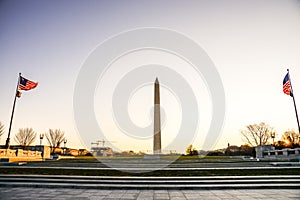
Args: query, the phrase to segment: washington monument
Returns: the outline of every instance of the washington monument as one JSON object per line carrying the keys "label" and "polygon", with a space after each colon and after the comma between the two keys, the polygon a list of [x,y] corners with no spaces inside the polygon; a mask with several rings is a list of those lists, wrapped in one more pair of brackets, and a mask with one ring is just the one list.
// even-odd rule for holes
{"label": "washington monument", "polygon": [[161,152],[161,129],[160,112],[160,98],[159,83],[157,78],[156,78],[154,86],[154,136],[153,153],[156,154],[160,154]]}

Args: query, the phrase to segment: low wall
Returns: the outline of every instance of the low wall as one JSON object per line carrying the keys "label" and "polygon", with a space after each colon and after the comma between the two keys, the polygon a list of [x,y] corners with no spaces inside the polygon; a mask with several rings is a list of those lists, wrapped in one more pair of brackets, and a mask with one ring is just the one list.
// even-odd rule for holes
{"label": "low wall", "polygon": [[256,157],[260,159],[261,160],[268,160],[285,161],[296,160],[300,160],[300,148],[290,149],[292,148],[287,148],[280,150],[275,150],[275,148],[273,146],[271,149],[269,145],[265,145],[267,146],[260,146],[256,147]]}
{"label": "low wall", "polygon": [[41,161],[43,160],[42,156],[42,152],[37,151],[33,151],[20,149],[15,150],[7,149],[0,149],[0,158],[6,158],[1,160],[4,160],[10,162],[19,162],[24,161],[22,162],[31,161]]}

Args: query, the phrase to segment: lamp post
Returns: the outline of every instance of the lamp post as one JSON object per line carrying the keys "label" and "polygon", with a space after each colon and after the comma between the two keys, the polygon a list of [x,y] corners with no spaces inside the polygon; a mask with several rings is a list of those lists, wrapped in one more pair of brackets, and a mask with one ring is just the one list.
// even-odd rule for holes
{"label": "lamp post", "polygon": [[275,136],[275,132],[273,132],[271,133],[271,137],[273,140],[273,146],[275,146],[274,140]]}
{"label": "lamp post", "polygon": [[42,141],[44,137],[44,136],[43,132],[41,135],[40,133],[40,147],[42,145]]}
{"label": "lamp post", "polygon": [[66,154],[66,147],[67,139],[64,139],[63,143],[64,141],[64,154]]}
{"label": "lamp post", "polygon": [[66,141],[66,139],[62,142],[64,142],[64,148],[66,148],[67,139]]}
{"label": "lamp post", "polygon": [[42,147],[42,141],[44,137],[44,135],[42,132],[40,135],[40,147],[39,148],[42,153],[41,154],[43,161],[44,159],[44,147]]}

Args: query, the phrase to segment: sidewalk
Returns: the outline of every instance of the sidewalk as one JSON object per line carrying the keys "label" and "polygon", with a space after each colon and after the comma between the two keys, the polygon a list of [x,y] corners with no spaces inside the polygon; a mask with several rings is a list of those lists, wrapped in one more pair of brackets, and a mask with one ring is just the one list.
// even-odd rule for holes
{"label": "sidewalk", "polygon": [[191,200],[201,199],[208,200],[219,200],[223,199],[244,200],[271,199],[278,199],[293,200],[300,199],[300,194],[299,190],[277,189],[247,190],[105,190],[83,189],[61,189],[39,188],[29,188],[18,187],[14,188],[0,188],[0,200],[7,200],[19,199],[23,200],[28,199],[35,200],[33,199],[46,200],[50,199],[63,200],[100,200],[109,199],[114,200],[118,199],[135,200],[146,200],[150,199],[159,200],[165,199],[176,200],[186,199]]}

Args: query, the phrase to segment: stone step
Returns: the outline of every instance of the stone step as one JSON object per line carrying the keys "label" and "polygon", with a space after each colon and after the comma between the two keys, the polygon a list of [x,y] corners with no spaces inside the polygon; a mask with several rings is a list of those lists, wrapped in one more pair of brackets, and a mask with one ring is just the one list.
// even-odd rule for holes
{"label": "stone step", "polygon": [[73,188],[96,189],[210,189],[272,189],[300,189],[300,176],[255,176],[217,177],[94,177],[72,176],[61,176],[27,175],[0,175],[0,187],[24,187],[57,188]]}
{"label": "stone step", "polygon": [[274,180],[279,179],[279,180],[290,179],[296,179],[300,180],[300,175],[276,175],[254,176],[179,176],[181,177],[173,176],[159,176],[161,177],[155,176],[146,176],[148,177],[142,176],[144,177],[136,176],[81,176],[75,175],[77,176],[67,175],[32,175],[12,174],[0,174],[0,178],[8,178],[13,179],[17,178],[36,179],[57,179],[55,180],[62,179],[69,179],[92,180],[146,180],[157,180],[161,181],[165,180],[169,181],[170,180],[181,180],[179,181],[188,180],[223,180],[270,180],[270,179]]}
{"label": "stone step", "polygon": [[157,184],[153,185],[141,184],[81,184],[71,183],[73,184],[67,183],[35,183],[29,182],[25,183],[15,182],[0,182],[0,187],[19,187],[42,188],[65,188],[88,189],[162,189],[175,190],[186,189],[190,190],[195,189],[299,189],[300,185],[298,184],[240,184],[212,184],[214,185],[200,184],[193,185],[185,184],[178,184],[174,185],[170,184]]}
{"label": "stone step", "polygon": [[255,183],[262,184],[274,184],[291,183],[300,184],[300,179],[260,179],[238,180],[240,179],[233,180],[235,179],[229,180],[224,179],[216,180],[189,180],[185,179],[181,180],[150,180],[146,178],[143,181],[142,179],[138,180],[129,180],[117,179],[103,180],[75,179],[66,179],[46,178],[42,179],[30,178],[4,178],[0,177],[0,182],[26,182],[49,183],[80,183],[84,184],[88,183],[93,184],[146,184],[150,185],[159,184],[170,184],[174,185],[187,184],[191,185],[204,184],[208,185],[219,184],[257,184]]}

